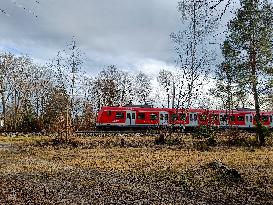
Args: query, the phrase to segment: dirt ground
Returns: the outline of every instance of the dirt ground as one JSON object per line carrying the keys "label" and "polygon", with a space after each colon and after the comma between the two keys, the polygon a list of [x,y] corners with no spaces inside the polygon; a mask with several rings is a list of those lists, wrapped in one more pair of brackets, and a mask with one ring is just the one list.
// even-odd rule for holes
{"label": "dirt ground", "polygon": [[220,145],[199,148],[189,137],[182,136],[168,144],[154,145],[155,137],[143,136],[133,136],[127,137],[119,136],[107,137],[77,138],[64,142],[56,142],[49,137],[21,136],[13,137],[0,137],[0,204],[273,204],[273,148],[266,146],[262,148],[243,146],[230,146]]}

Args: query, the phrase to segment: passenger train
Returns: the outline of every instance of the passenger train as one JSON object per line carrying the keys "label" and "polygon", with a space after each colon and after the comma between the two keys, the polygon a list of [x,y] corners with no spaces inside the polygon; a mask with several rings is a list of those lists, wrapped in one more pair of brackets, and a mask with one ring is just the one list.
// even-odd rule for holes
{"label": "passenger train", "polygon": [[[231,126],[239,128],[255,128],[256,122],[255,111],[250,109],[238,109],[229,111],[225,110],[190,109],[153,108],[153,107],[134,106],[112,107],[107,106],[100,109],[98,113],[96,125],[97,129],[127,129],[138,128],[136,129],[165,127],[175,128],[190,129],[200,126],[213,126],[221,128],[225,128]],[[273,128],[273,112],[261,112],[261,121],[263,125],[269,128]]]}

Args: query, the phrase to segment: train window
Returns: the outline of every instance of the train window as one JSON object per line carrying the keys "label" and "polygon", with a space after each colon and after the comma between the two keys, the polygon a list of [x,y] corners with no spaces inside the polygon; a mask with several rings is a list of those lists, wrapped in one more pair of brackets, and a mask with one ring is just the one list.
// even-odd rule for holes
{"label": "train window", "polygon": [[181,113],[180,116],[180,120],[186,120],[186,114],[185,113]]}
{"label": "train window", "polygon": [[194,114],[194,121],[197,121],[197,114]]}
{"label": "train window", "polygon": [[[116,112],[116,119],[124,119],[124,113],[120,112]],[[128,119],[128,113],[130,115],[128,112],[127,117]]]}
{"label": "train window", "polygon": [[270,116],[270,121],[272,124],[272,116]]}
{"label": "train window", "polygon": [[207,116],[208,115],[203,114],[199,115],[200,122],[201,121],[206,121],[207,120]]}
{"label": "train window", "polygon": [[235,121],[235,116],[229,116],[229,120],[231,121]]}
{"label": "train window", "polygon": [[145,113],[138,113],[138,117],[137,118],[141,120],[144,120],[145,118]]}
{"label": "train window", "polygon": [[246,118],[246,122],[249,122],[249,119],[247,115]]}
{"label": "train window", "polygon": [[150,116],[150,120],[156,120],[157,118],[157,114],[151,113]]}
{"label": "train window", "polygon": [[262,115],[262,121],[264,122],[268,122],[269,118],[269,116],[267,115]]}
{"label": "train window", "polygon": [[244,116],[237,116],[237,120],[240,121],[245,121],[245,120]]}
{"label": "train window", "polygon": [[177,114],[172,114],[172,119],[173,121],[178,119],[178,118]]}
{"label": "train window", "polygon": [[250,117],[250,122],[254,121],[253,120],[253,117],[251,115]]}
{"label": "train window", "polygon": [[160,120],[164,120],[164,115],[162,114],[160,114]]}
{"label": "train window", "polygon": [[193,114],[190,114],[190,121],[193,121]]}
{"label": "train window", "polygon": [[132,119],[135,119],[136,115],[135,117],[135,113],[132,113]]}
{"label": "train window", "polygon": [[109,116],[111,116],[111,111],[108,111],[107,114]]}
{"label": "train window", "polygon": [[165,120],[168,120],[168,114],[165,114]]}
{"label": "train window", "polygon": [[216,121],[218,121],[219,117],[219,115],[218,114],[214,114],[211,116],[211,120]]}
{"label": "train window", "polygon": [[220,115],[220,120],[223,121],[227,121],[227,117],[229,116],[226,115]]}

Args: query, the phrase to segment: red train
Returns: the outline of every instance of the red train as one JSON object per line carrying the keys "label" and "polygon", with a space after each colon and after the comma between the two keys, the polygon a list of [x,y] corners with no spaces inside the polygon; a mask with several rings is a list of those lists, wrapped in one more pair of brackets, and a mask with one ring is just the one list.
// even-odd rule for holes
{"label": "red train", "polygon": [[[99,128],[138,128],[140,129],[145,128],[168,127],[175,127],[179,128],[188,129],[204,125],[216,126],[220,128],[224,128],[230,125],[240,128],[254,128],[256,123],[255,118],[255,111],[250,109],[243,109],[233,110],[229,113],[225,110],[216,110],[194,109],[189,109],[187,110],[181,109],[158,108],[135,106],[129,106],[127,107],[102,107],[98,113],[96,126]],[[273,112],[261,112],[261,120],[263,125],[269,128],[273,128]]]}

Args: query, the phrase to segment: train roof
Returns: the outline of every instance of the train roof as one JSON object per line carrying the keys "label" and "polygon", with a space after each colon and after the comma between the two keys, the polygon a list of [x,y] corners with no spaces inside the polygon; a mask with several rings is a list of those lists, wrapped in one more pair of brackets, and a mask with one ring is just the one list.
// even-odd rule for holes
{"label": "train roof", "polygon": [[136,110],[141,111],[166,111],[169,109],[167,108],[157,108],[141,107],[133,107],[125,106],[127,107],[119,106],[105,106],[101,108],[101,110],[108,111],[116,111],[131,110],[138,111]]}
{"label": "train roof", "polygon": [[179,112],[204,112],[208,110],[204,109],[185,109],[167,108],[157,108],[153,107],[149,108],[150,107],[145,107],[131,106],[133,107],[127,106],[105,106],[101,108],[101,110],[106,111],[122,111],[126,110],[143,111],[149,111],[154,112],[163,111],[174,112],[172,113]]}
{"label": "train roof", "polygon": [[[128,106],[103,106],[101,109],[101,111],[122,111],[126,110],[141,111],[148,111],[153,112],[162,111],[166,111],[174,113],[177,112],[199,112],[197,113],[204,112],[209,112],[207,111],[214,113],[224,113],[229,114],[229,112],[232,114],[246,113],[245,114],[255,113],[255,110],[253,109],[246,109],[248,108],[240,109],[233,109],[229,111],[230,110],[223,110],[205,109],[191,109],[193,108],[187,109],[168,108],[161,108],[149,107],[143,106],[145,107],[139,106],[132,106],[126,105]],[[273,112],[264,111],[261,111],[261,114],[268,114]]]}

